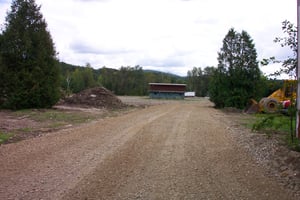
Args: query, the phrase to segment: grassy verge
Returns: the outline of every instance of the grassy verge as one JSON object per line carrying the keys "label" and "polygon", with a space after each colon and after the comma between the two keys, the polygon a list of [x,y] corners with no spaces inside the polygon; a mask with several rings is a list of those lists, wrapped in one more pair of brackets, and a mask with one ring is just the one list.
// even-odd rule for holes
{"label": "grassy verge", "polygon": [[49,131],[58,130],[67,127],[89,122],[105,116],[107,114],[104,112],[93,112],[71,111],[51,109],[27,109],[23,110],[15,111],[6,113],[10,116],[9,118],[14,120],[13,124],[10,125],[8,130],[5,129],[1,130],[0,128],[0,145],[8,142],[16,142],[28,138],[35,137],[36,135],[40,135]]}
{"label": "grassy verge", "polygon": [[295,138],[295,131],[296,121],[295,117],[292,118],[289,116],[281,114],[256,114],[253,120],[250,120],[249,126],[251,127],[253,131],[255,131],[267,134],[270,137],[275,134],[280,136],[280,137],[287,145],[290,148],[297,151],[300,151],[300,146],[299,139]]}
{"label": "grassy verge", "polygon": [[[90,122],[99,119],[109,117],[117,116],[124,113],[129,112],[132,108],[128,107],[128,108],[113,110],[92,110],[88,111],[76,110],[44,109],[28,109],[16,111],[7,112],[3,115],[6,117],[2,120],[7,120],[14,119],[13,122],[6,121],[6,124],[13,123],[5,129],[0,129],[0,143],[15,142],[25,139],[30,138],[41,135],[45,133],[54,131]],[[9,132],[11,134],[6,134]]]}
{"label": "grassy verge", "polygon": [[49,109],[41,110],[32,110],[28,109],[30,110],[26,110],[16,111],[14,114],[17,116],[25,116],[35,121],[40,122],[50,122],[50,127],[56,127],[63,126],[67,124],[78,124],[87,122],[95,119],[98,117],[97,114],[93,114],[82,112],[71,112],[56,110]]}
{"label": "grassy verge", "polygon": [[6,133],[0,132],[0,144],[4,143],[5,142],[10,139],[13,135],[12,133]]}

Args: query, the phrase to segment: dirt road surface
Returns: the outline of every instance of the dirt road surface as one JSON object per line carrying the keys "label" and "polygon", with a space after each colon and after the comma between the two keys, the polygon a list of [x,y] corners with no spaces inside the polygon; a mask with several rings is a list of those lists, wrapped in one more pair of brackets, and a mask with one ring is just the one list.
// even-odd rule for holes
{"label": "dirt road surface", "polygon": [[167,104],[157,105],[142,109],[119,116],[104,119],[84,125],[80,127],[63,130],[40,137],[19,142],[0,146],[0,199],[65,199],[198,199],[293,199],[286,190],[264,171],[244,149],[237,144],[228,126],[226,116],[221,112],[212,108],[211,103],[204,99],[200,101],[171,101]]}

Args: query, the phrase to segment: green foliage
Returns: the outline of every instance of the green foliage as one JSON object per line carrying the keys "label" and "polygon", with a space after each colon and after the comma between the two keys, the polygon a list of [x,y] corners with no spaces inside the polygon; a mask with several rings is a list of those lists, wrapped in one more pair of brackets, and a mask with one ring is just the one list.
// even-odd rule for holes
{"label": "green foliage", "polygon": [[262,116],[258,117],[258,120],[254,123],[252,127],[252,131],[262,131],[262,130],[269,135],[273,132],[276,131],[278,131],[280,129],[284,131],[288,131],[289,126],[288,128],[289,123],[288,122],[288,118],[285,117],[280,115],[274,115],[270,114],[266,116]]}
{"label": "green foliage", "polygon": [[97,85],[93,75],[93,70],[88,64],[86,67],[81,69],[77,68],[71,75],[70,80],[70,88],[72,88],[72,91],[76,93],[88,88],[94,87]]}
{"label": "green foliage", "polygon": [[202,70],[201,68],[197,68],[195,67],[190,71],[188,71],[187,76],[187,87],[189,91],[194,91],[196,92],[196,96],[200,96],[203,97],[208,96],[208,90],[211,77],[214,67],[207,67]]}
{"label": "green foliage", "polygon": [[[3,62],[2,61],[2,56],[0,52],[0,105],[2,105],[5,101],[5,83],[6,85],[5,81],[5,77],[6,71],[7,70]],[[2,42],[1,41],[2,36],[0,32],[0,46]]]}
{"label": "green foliage", "polygon": [[116,75],[115,78],[116,82],[115,80],[113,91],[117,94],[122,95],[142,95],[145,93],[144,89],[144,74],[142,68],[139,66],[135,66],[134,68],[130,67],[121,67],[119,71]]}
{"label": "green foliage", "polygon": [[225,107],[235,107],[241,109],[245,107],[250,98],[258,99],[261,95],[261,91],[259,88],[262,88],[261,72],[258,66],[256,49],[250,36],[247,32],[243,31],[238,34],[232,27],[223,40],[223,45],[218,55],[218,68],[212,71],[212,78],[210,83],[209,92],[210,98],[215,104],[215,106],[220,108]]}
{"label": "green foliage", "polygon": [[4,133],[0,132],[0,144],[4,143],[12,137],[14,135],[11,133]]}
{"label": "green foliage", "polygon": [[47,109],[35,110],[37,109],[31,110],[33,109],[26,109],[22,110],[19,110],[13,113],[17,116],[22,116],[26,115],[29,118],[35,121],[42,122],[40,123],[47,122],[52,122],[48,124],[52,128],[69,124],[77,124],[86,122],[92,120],[96,118],[96,116],[90,116],[89,114],[77,112],[63,112],[59,110]]}
{"label": "green foliage", "polygon": [[299,139],[295,139],[294,137],[289,134],[286,134],[285,139],[285,141],[289,148],[296,151],[300,152],[300,143]]}
{"label": "green foliage", "polygon": [[110,70],[107,68],[102,68],[100,75],[101,86],[102,85],[113,92],[118,95],[134,95],[143,96],[148,94],[148,83],[154,82],[173,83],[180,83],[184,81],[183,78],[174,75],[153,71],[145,71],[139,66],[132,67],[128,66],[126,67],[122,67],[118,70]]}
{"label": "green foliage", "polygon": [[222,68],[218,68],[213,71],[213,72],[211,81],[209,86],[209,90],[210,100],[215,103],[215,107],[219,108],[223,108],[226,106],[225,103],[225,98],[228,94],[227,95],[228,87],[228,83],[225,76]]}
{"label": "green foliage", "polygon": [[293,116],[295,115],[295,108],[291,107],[289,111],[288,112],[289,115],[276,114],[257,114],[256,116],[256,120],[252,125],[252,130],[261,132],[266,133],[269,137],[275,133],[280,133],[284,134],[284,137],[282,138],[285,142],[289,148],[294,149],[292,150],[300,151],[300,144],[298,139],[294,138],[294,132],[296,125],[296,120]]}
{"label": "green foliage", "polygon": [[297,50],[298,46],[297,35],[297,27],[289,21],[287,20],[286,20],[282,22],[282,28],[283,32],[285,35],[285,37],[276,37],[274,40],[275,43],[279,43],[281,47],[289,47],[292,51],[291,55],[293,56],[287,56],[289,57],[284,60],[279,60],[274,57],[271,57],[267,59],[263,59],[261,63],[263,65],[267,65],[271,63],[282,63],[282,68],[278,71],[276,71],[273,75],[289,74],[290,76],[295,77],[296,77],[297,59]]}
{"label": "green foliage", "polygon": [[165,83],[181,83],[186,82],[184,78],[175,75],[154,71],[145,71],[139,66],[132,67],[128,66],[129,67],[122,67],[118,70],[108,70],[107,68],[103,68],[100,75],[101,85],[102,85],[112,91],[118,95],[136,95],[141,96],[148,95],[148,83],[158,82]]}
{"label": "green foliage", "polygon": [[279,88],[283,88],[284,84],[284,81],[283,80],[271,79],[267,79],[266,77],[262,77],[262,82],[264,83],[261,85],[265,87],[259,88],[263,91],[262,92],[263,97],[266,97],[273,93],[275,91],[279,89]]}
{"label": "green foliage", "polygon": [[62,74],[61,78],[62,82],[61,86],[67,94],[72,93],[76,93],[87,88],[101,85],[112,91],[117,95],[133,95],[142,96],[148,94],[148,83],[154,82],[173,83],[185,83],[185,78],[174,75],[155,71],[145,71],[139,66],[132,67],[128,66],[126,67],[122,67],[118,70],[104,67],[100,69],[93,69],[89,66],[83,67],[70,65],[65,63],[60,63]]}
{"label": "green foliage", "polygon": [[0,107],[15,109],[28,108],[34,108],[50,107],[58,101],[59,97],[59,69],[57,65],[56,53],[52,39],[50,34],[47,30],[47,25],[40,11],[40,6],[36,5],[34,0],[14,0],[11,5],[11,9],[6,18],[5,28],[1,36],[0,51],[0,67],[1,80],[0,93]]}

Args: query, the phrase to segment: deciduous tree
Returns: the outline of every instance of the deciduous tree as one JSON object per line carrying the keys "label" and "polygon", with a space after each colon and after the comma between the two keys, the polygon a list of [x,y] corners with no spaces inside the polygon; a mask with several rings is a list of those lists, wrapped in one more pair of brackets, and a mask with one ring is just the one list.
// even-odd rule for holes
{"label": "deciduous tree", "polygon": [[297,28],[294,24],[287,20],[286,20],[282,22],[282,27],[283,33],[286,35],[283,37],[276,37],[274,40],[275,43],[279,43],[281,47],[286,47],[290,48],[291,52],[289,56],[283,60],[278,60],[277,58],[273,57],[272,57],[268,59],[263,59],[261,63],[264,65],[267,65],[271,63],[281,63],[282,67],[277,71],[273,74],[276,75],[287,74],[294,78],[296,77],[297,59],[297,49],[298,45],[297,36]]}

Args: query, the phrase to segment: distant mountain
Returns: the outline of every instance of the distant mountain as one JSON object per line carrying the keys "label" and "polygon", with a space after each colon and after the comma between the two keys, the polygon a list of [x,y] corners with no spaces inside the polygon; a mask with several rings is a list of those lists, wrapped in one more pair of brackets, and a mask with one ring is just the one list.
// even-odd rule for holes
{"label": "distant mountain", "polygon": [[[146,74],[153,74],[154,76],[158,76],[169,77],[171,80],[171,82],[181,82],[185,81],[186,77],[181,76],[174,74],[160,71],[154,70],[149,70],[147,69],[142,71]],[[83,69],[86,67],[82,66],[69,64],[64,62],[60,62],[59,64],[61,69],[62,74],[66,74],[67,70],[69,72],[73,72],[77,69]],[[104,68],[103,67],[98,69],[93,69],[94,76],[98,76],[103,73],[102,72]],[[109,73],[117,72],[120,70],[116,69],[110,68],[105,67],[105,70]]]}
{"label": "distant mountain", "polygon": [[[59,62],[59,64],[62,74],[64,74],[68,71],[69,72],[73,72],[77,69],[83,69],[81,70],[85,69],[85,66],[74,65],[63,62]],[[99,76],[101,73],[103,69],[104,68],[96,69],[92,68],[94,75]],[[111,68],[105,68],[107,71],[112,72],[118,71],[118,70]]]}
{"label": "distant mountain", "polygon": [[142,70],[146,73],[151,73],[158,74],[162,75],[161,74],[168,76],[176,77],[181,78],[186,78],[182,76],[181,76],[171,73],[165,72],[154,70]]}

